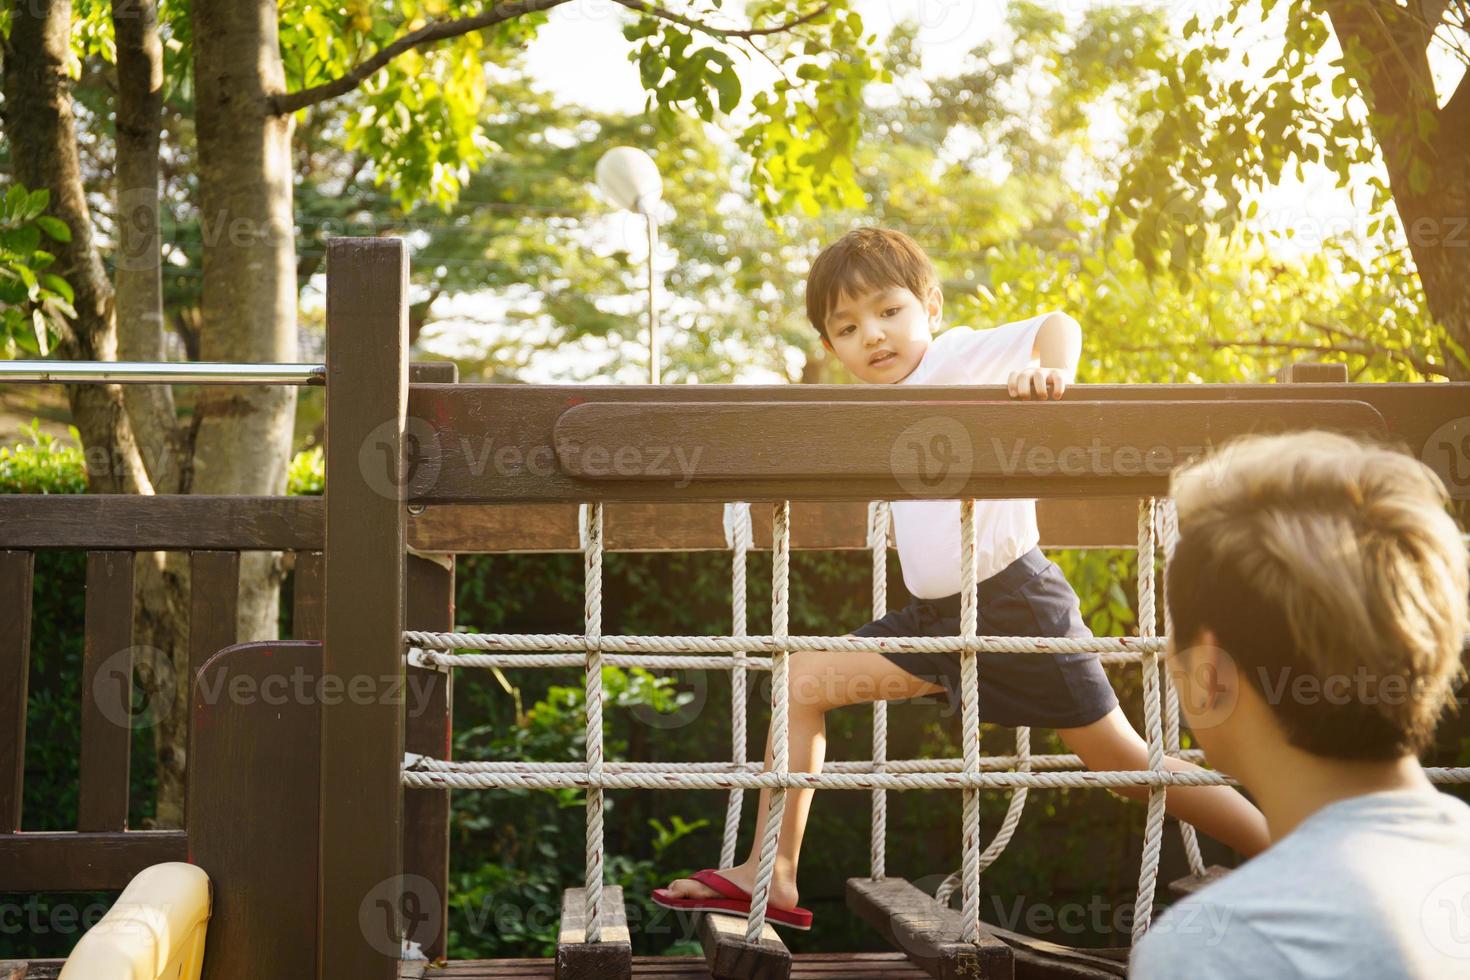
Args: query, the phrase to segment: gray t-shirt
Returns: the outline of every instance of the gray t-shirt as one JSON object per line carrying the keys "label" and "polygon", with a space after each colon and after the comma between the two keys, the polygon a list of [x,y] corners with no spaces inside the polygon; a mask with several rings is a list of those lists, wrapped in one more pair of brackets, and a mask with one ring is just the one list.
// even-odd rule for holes
{"label": "gray t-shirt", "polygon": [[1335,802],[1310,815],[1291,833],[1222,880],[1175,904],[1156,922],[1132,954],[1130,976],[1136,980],[1268,978],[1470,978],[1470,805],[1443,793],[1405,790],[1367,794]]}

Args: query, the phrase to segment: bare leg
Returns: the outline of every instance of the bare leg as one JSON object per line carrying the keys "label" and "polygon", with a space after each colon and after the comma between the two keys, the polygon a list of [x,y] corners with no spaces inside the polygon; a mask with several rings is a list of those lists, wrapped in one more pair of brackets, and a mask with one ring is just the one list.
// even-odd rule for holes
{"label": "bare leg", "polygon": [[[1249,857],[1266,849],[1270,842],[1266,821],[1261,812],[1231,786],[1204,786],[1200,787],[1170,787],[1166,794],[1166,810],[1179,819],[1194,825],[1202,832]],[[1102,719],[1086,727],[1058,730],[1058,734],[1092,771],[1135,771],[1148,769],[1148,746],[1132,727],[1120,708],[1116,708]],[[1117,793],[1130,799],[1147,801],[1148,788],[1135,786],[1117,789]],[[1171,771],[1199,771],[1201,767],[1176,759],[1165,759],[1165,768]]]}
{"label": "bare leg", "polygon": [[[927,682],[899,668],[879,653],[863,652],[800,651],[790,655],[788,667],[788,771],[820,772],[825,758],[825,713],[832,708],[878,700],[902,700],[944,692],[941,686]],[[814,790],[788,789],[781,825],[769,900],[774,908],[792,908],[798,903],[796,876],[800,849]],[[722,875],[747,891],[752,891],[759,863],[759,846],[767,820],[770,789],[760,790],[755,829],[751,852],[744,863],[720,871]],[[712,897],[716,893],[701,883],[684,877],[671,883],[670,890],[679,897]],[[768,732],[764,769],[769,770],[772,764],[772,742]]]}

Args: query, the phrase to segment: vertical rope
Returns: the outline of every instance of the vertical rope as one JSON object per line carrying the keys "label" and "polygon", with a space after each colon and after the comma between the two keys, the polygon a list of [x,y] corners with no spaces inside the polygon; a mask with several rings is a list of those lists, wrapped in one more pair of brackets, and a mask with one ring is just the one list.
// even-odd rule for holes
{"label": "vertical rope", "polygon": [[[1161,678],[1165,697],[1165,750],[1169,755],[1178,756],[1181,751],[1179,694],[1166,670]],[[1171,497],[1161,500],[1161,511],[1163,527],[1163,546],[1166,569],[1173,558],[1179,536],[1177,510]],[[1202,876],[1206,871],[1195,828],[1184,821],[1179,821],[1179,829],[1192,874]],[[1163,584],[1165,632],[1167,636],[1173,636],[1173,623],[1167,599],[1167,576]]]}
{"label": "vertical rope", "polygon": [[[965,497],[962,503],[962,537],[961,634],[964,641],[961,655],[962,727],[965,773],[979,773],[980,767],[977,665],[976,661],[977,609],[977,580],[975,506],[973,498]],[[979,824],[979,790],[973,787],[962,789],[963,802],[963,897],[961,942],[976,943],[979,939],[979,891],[980,869]]]}
{"label": "vertical rope", "polygon": [[584,556],[586,659],[585,688],[586,733],[585,742],[589,783],[586,796],[585,941],[592,944],[600,941],[600,907],[603,872],[603,791],[600,783],[603,773],[602,695],[601,670],[603,531],[603,505],[597,501],[586,508]]}
{"label": "vertical rope", "polygon": [[[869,503],[868,540],[872,562],[872,617],[875,621],[887,614],[887,563],[889,508],[887,501],[874,501]],[[876,788],[871,791],[871,808],[872,812],[870,849],[872,881],[884,880],[886,874],[886,824],[887,820],[886,789]],[[872,759],[874,772],[886,772],[888,727],[887,722],[887,703],[880,695],[873,703],[873,726]]]}
{"label": "vertical rope", "polygon": [[[788,772],[788,652],[782,643],[788,637],[790,502],[782,499],[773,506],[773,554],[772,633],[775,645],[772,655],[772,771],[783,776]],[[745,938],[747,942],[758,943],[763,928],[786,799],[786,785],[771,787],[766,825],[762,836],[757,876],[752,894]]]}
{"label": "vertical rope", "polygon": [[[1131,940],[1135,945],[1141,940],[1149,927],[1158,874],[1166,796],[1165,786],[1157,786],[1150,789],[1139,881]],[[1154,567],[1155,549],[1154,519],[1156,500],[1151,497],[1140,501],[1138,524],[1138,571],[1139,637],[1152,638],[1156,636]],[[1142,656],[1145,721],[1150,770],[1161,771],[1164,767],[1164,753],[1158,655],[1151,651]]]}
{"label": "vertical rope", "polygon": [[[753,538],[749,503],[742,502],[728,505],[726,518],[727,541],[732,548],[732,636],[748,636],[747,599],[747,553],[751,549]],[[743,662],[747,659],[744,651],[737,651],[733,654],[736,665],[731,671],[732,759],[737,765],[747,762],[747,675]],[[734,866],[744,791],[736,787],[729,792],[721,853],[720,868]]]}
{"label": "vertical rope", "polygon": [[[1004,852],[1018,827],[1028,793],[1028,787],[1018,787],[1011,795],[1003,822],[995,837],[978,859],[982,873]],[[1032,772],[1031,755],[1030,728],[1019,726],[1016,730],[1016,747],[1017,763],[1015,772]],[[960,872],[954,872],[946,878],[935,891],[935,899],[939,905],[947,907],[954,892],[960,885],[962,876]]]}

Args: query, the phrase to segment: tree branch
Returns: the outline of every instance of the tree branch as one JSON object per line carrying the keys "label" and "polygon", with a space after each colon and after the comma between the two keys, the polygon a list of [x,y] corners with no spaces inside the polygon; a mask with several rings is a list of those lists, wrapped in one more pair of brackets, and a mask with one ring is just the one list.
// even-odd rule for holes
{"label": "tree branch", "polygon": [[711,26],[698,20],[683,16],[643,0],[612,0],[616,3],[636,12],[666,20],[724,39],[745,39],[787,32],[815,19],[830,7],[830,3],[825,2],[809,13],[780,25],[767,28],[725,29]]}
{"label": "tree branch", "polygon": [[277,115],[285,115],[349,92],[397,57],[413,49],[485,29],[530,13],[546,10],[562,4],[569,0],[504,0],[480,15],[448,21],[433,22],[394,41],[338,78],[300,91],[279,94],[271,98],[271,108]]}
{"label": "tree branch", "polygon": [[[1253,340],[1205,340],[1204,345],[1215,350],[1244,348],[1296,352],[1329,353],[1368,357],[1378,355],[1399,359],[1411,365],[1423,375],[1437,377],[1448,377],[1445,366],[1431,361],[1409,351],[1394,350],[1367,343],[1351,344],[1311,344],[1268,338]],[[1115,348],[1121,352],[1142,353],[1173,352],[1182,345],[1146,345],[1122,346]]]}

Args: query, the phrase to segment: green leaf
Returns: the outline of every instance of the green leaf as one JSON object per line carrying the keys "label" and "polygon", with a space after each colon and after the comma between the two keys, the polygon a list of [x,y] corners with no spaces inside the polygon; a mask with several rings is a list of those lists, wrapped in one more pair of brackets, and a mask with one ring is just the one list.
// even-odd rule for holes
{"label": "green leaf", "polygon": [[32,220],[46,210],[50,199],[49,190],[44,187],[30,193],[29,198],[23,216],[23,220]]}
{"label": "green leaf", "polygon": [[52,238],[61,242],[66,243],[71,241],[71,233],[67,224],[54,216],[42,215],[35,219],[38,226]]}
{"label": "green leaf", "polygon": [[51,273],[46,273],[41,278],[42,282],[49,288],[65,299],[68,304],[75,303],[74,292],[71,286],[61,277]]}

